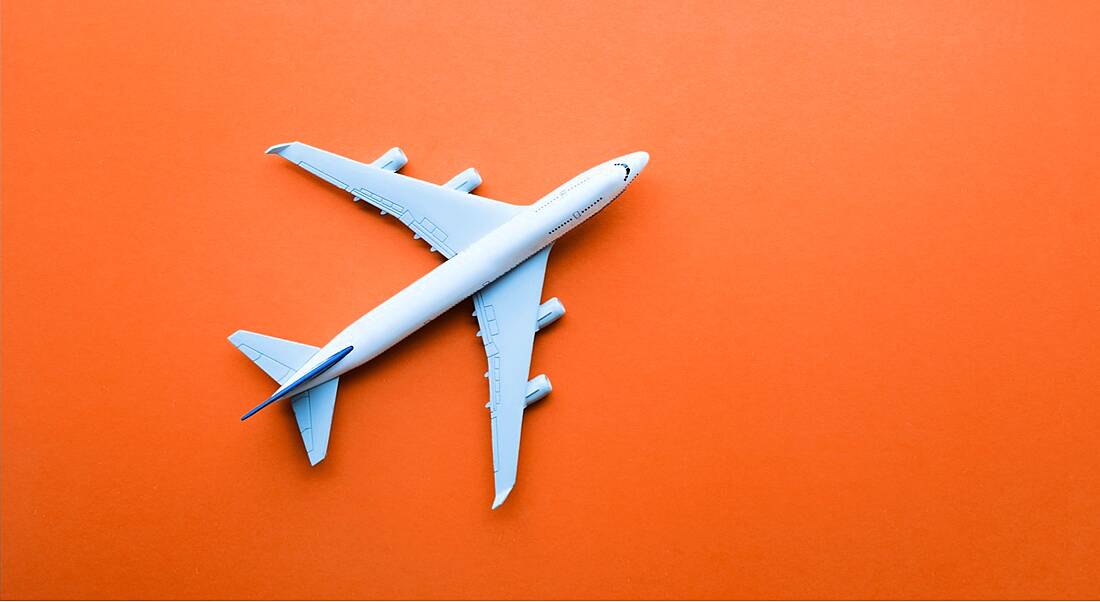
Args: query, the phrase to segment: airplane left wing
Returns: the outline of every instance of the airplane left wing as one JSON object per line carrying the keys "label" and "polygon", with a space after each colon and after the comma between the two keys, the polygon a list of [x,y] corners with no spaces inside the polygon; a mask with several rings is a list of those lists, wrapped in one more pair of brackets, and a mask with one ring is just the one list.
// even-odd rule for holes
{"label": "airplane left wing", "polygon": [[281,156],[316,176],[352,194],[356,200],[364,200],[378,208],[383,214],[392,214],[415,233],[415,237],[424,239],[448,259],[521,211],[521,207],[477,196],[466,192],[481,181],[474,171],[471,175],[475,182],[458,178],[442,186],[395,173],[404,163],[404,155],[398,149],[383,156],[381,165],[365,164],[298,142],[272,146],[266,152]]}
{"label": "airplane left wing", "polygon": [[494,510],[502,504],[515,485],[522,421],[525,407],[549,393],[551,385],[544,375],[528,382],[534,335],[539,328],[540,306],[545,269],[550,247],[549,245],[472,297],[488,361],[487,377],[490,384],[490,400],[486,407],[490,408],[495,488]]}

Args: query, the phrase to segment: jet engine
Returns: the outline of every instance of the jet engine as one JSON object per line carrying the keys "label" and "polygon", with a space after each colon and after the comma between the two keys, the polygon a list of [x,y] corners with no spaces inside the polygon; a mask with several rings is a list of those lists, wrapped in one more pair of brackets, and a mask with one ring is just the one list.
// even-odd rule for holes
{"label": "jet engine", "polygon": [[557,320],[565,314],[565,309],[563,305],[557,297],[553,297],[540,305],[538,314],[536,331],[545,328]]}
{"label": "jet engine", "polygon": [[469,193],[479,186],[482,182],[482,178],[475,168],[468,168],[457,175],[443,185],[443,187]]}
{"label": "jet engine", "polygon": [[553,390],[549,378],[544,374],[540,374],[528,382],[527,385],[525,400],[525,407],[529,406],[545,397]]}
{"label": "jet engine", "polygon": [[372,166],[392,172],[397,172],[407,163],[408,159],[402,150],[398,147],[393,147],[377,159],[371,163]]}

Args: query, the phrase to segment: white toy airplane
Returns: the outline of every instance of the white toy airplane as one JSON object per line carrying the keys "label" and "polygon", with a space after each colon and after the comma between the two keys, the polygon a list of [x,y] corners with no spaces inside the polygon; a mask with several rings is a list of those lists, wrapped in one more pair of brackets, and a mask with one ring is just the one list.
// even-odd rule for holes
{"label": "white toy airplane", "polygon": [[279,155],[311,173],[394,216],[448,259],[443,263],[348,326],[321,348],[245,331],[234,332],[228,339],[280,385],[276,392],[242,417],[242,421],[279,399],[289,398],[311,463],[318,464],[326,455],[339,376],[374,358],[471,295],[487,355],[495,489],[494,509],[501,505],[515,486],[523,411],[551,391],[551,383],[544,374],[528,381],[534,334],[562,316],[565,308],[555,297],[540,304],[547,257],[554,241],[616,200],[649,161],[648,153],[636,152],[608,161],[580,174],[530,206],[516,206],[469,194],[482,180],[472,167],[441,186],[397,174],[408,160],[398,147],[367,165],[297,142],[271,147],[266,153]]}

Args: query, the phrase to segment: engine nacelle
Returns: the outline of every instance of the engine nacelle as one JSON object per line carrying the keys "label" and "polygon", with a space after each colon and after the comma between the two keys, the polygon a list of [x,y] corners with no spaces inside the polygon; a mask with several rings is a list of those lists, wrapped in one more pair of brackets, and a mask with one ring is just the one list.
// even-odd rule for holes
{"label": "engine nacelle", "polygon": [[527,386],[525,400],[525,407],[529,406],[534,403],[542,399],[552,391],[552,386],[548,378],[545,374],[541,374],[527,382]]}
{"label": "engine nacelle", "polygon": [[371,163],[372,166],[392,172],[397,172],[407,163],[408,159],[402,150],[398,147],[393,147],[377,159]]}
{"label": "engine nacelle", "polygon": [[557,297],[553,297],[540,305],[538,314],[536,330],[540,330],[548,326],[562,317],[565,313],[565,309],[563,305]]}
{"label": "engine nacelle", "polygon": [[443,187],[469,193],[479,186],[482,182],[482,178],[475,168],[468,168],[457,175],[443,185]]}

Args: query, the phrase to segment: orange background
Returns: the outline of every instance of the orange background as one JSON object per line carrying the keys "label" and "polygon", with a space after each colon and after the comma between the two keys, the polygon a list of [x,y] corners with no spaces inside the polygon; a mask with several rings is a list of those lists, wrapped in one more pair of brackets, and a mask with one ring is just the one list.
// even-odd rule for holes
{"label": "orange background", "polygon": [[[3,3],[3,225],[2,596],[7,597],[1090,597],[1100,596],[1100,69],[1100,4],[894,3],[887,7],[835,2],[478,6],[409,3],[87,2],[9,0]],[[466,303],[342,381],[329,458],[311,470],[286,404],[241,425],[237,418],[273,390],[273,383],[224,339],[240,327],[317,345],[439,262],[403,228],[263,150],[296,139],[366,161],[397,144],[411,157],[406,174],[440,183],[468,165],[480,168],[485,196],[526,204],[592,164],[635,149],[651,152],[651,164],[618,204],[554,247],[544,294],[562,298],[570,313],[537,339],[532,372],[550,375],[556,392],[527,414],[517,490],[494,512],[484,359]]]}

